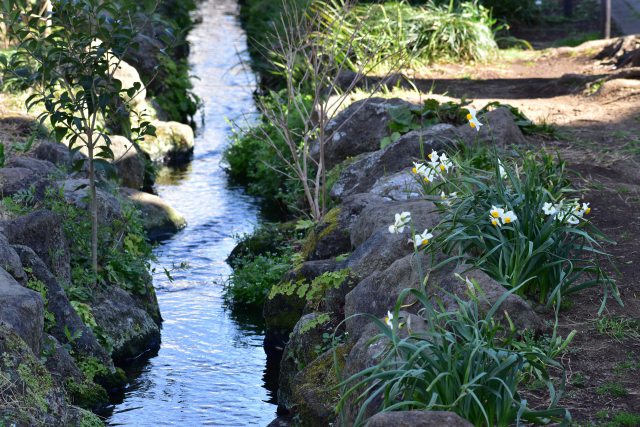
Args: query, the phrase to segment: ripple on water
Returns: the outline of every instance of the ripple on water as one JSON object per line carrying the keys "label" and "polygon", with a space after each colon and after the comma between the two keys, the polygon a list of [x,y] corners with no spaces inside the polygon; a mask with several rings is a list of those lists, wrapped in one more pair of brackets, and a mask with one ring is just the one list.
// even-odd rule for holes
{"label": "ripple on water", "polygon": [[[129,369],[134,378],[125,391],[122,402],[115,405],[108,420],[110,425],[134,426],[199,425],[234,426],[265,425],[275,416],[275,406],[268,402],[274,398],[264,387],[265,356],[262,347],[264,327],[255,317],[231,312],[224,307],[222,284],[231,272],[225,260],[235,244],[234,236],[250,232],[257,222],[257,203],[240,189],[229,185],[220,163],[231,129],[225,118],[237,120],[255,111],[252,95],[255,85],[255,76],[244,66],[239,65],[238,52],[246,52],[246,37],[237,20],[238,5],[234,0],[205,0],[199,4],[203,20],[190,34],[193,73],[201,78],[194,80],[194,89],[204,102],[203,117],[204,126],[198,129],[193,162],[179,171],[163,171],[158,180],[158,193],[186,217],[189,226],[173,238],[161,244],[156,251],[158,259],[154,281],[163,317],[162,344],[157,356]],[[169,268],[187,260],[191,266],[188,271],[173,271],[174,282],[169,284],[161,266]]]}

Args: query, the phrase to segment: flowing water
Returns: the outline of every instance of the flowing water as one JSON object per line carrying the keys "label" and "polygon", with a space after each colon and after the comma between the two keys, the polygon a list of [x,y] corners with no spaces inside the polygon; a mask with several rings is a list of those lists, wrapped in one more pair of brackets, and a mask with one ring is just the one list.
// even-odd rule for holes
{"label": "flowing water", "polygon": [[238,6],[236,0],[206,0],[199,3],[202,20],[190,34],[192,73],[198,77],[194,79],[195,92],[203,99],[204,105],[192,163],[184,170],[169,173],[159,179],[158,194],[186,217],[189,226],[157,249],[158,266],[170,266],[187,260],[190,269],[174,273],[175,282],[169,283],[160,267],[153,277],[163,318],[162,345],[157,355],[132,369],[135,378],[125,391],[121,403],[115,405],[108,420],[109,425],[146,426],[176,425],[181,426],[215,425],[224,426],[266,425],[275,417],[275,406],[271,403],[272,397],[265,387],[265,356],[262,345],[264,331],[260,319],[239,318],[224,307],[222,283],[231,272],[225,260],[235,243],[234,236],[252,231],[258,219],[257,202],[239,189],[230,186],[220,165],[223,149],[228,142],[231,129],[226,119],[238,119],[244,114],[255,110],[252,94],[256,83],[252,71],[238,64],[246,48],[246,37],[238,21]]}

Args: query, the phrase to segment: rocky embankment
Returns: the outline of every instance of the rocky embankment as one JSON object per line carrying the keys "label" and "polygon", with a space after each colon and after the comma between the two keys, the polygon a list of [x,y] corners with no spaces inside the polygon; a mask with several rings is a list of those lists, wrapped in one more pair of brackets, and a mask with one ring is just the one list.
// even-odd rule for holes
{"label": "rocky embankment", "polygon": [[[337,288],[328,290],[319,301],[310,302],[293,294],[280,293],[267,301],[263,309],[268,328],[264,346],[268,354],[273,354],[277,348],[284,348],[279,379],[278,404],[292,412],[293,425],[316,426],[351,426],[361,403],[351,400],[340,418],[334,412],[340,393],[335,387],[343,379],[374,365],[385,343],[373,340],[380,330],[362,313],[381,318],[395,306],[397,298],[405,288],[420,288],[420,268],[439,289],[433,288],[431,296],[440,298],[447,309],[455,309],[454,295],[468,299],[467,284],[455,277],[458,272],[475,281],[482,290],[480,308],[486,310],[507,291],[485,273],[462,262],[431,270],[438,257],[416,253],[406,234],[392,234],[387,230],[397,212],[410,212],[415,230],[432,229],[440,220],[435,204],[422,198],[421,187],[411,172],[412,163],[433,150],[454,149],[464,144],[496,144],[500,146],[524,143],[524,138],[511,113],[501,108],[488,113],[485,126],[479,134],[468,126],[440,124],[407,133],[397,141],[380,150],[380,140],[388,135],[390,119],[389,108],[400,105],[419,108],[398,99],[388,100],[374,98],[354,103],[328,125],[338,130],[326,149],[328,168],[339,167],[339,177],[331,189],[331,196],[338,204],[309,235],[303,248],[304,262],[286,276],[283,281],[304,279],[308,283],[325,272],[348,269],[348,278]],[[469,426],[468,422],[451,413],[411,412],[381,413],[369,420],[368,426],[388,425],[399,426]],[[516,295],[511,295],[502,302],[499,318],[507,314],[519,330],[540,330],[544,324],[527,302]],[[343,376],[337,377],[334,367],[334,353],[325,339],[339,325],[343,339],[335,351]],[[403,316],[412,318],[412,330],[420,331],[421,319],[416,316],[419,305],[407,299]],[[277,419],[272,426],[291,425],[287,419]],[[315,322],[321,314],[330,317],[329,322]]]}
{"label": "rocky embankment", "polygon": [[[68,228],[69,218],[62,217],[70,212],[88,212],[88,189],[85,171],[71,172],[73,163],[84,155],[80,151],[73,156],[63,144],[40,140],[26,153],[12,151],[10,141],[3,141],[8,158],[0,171],[0,355],[0,425],[49,426],[102,425],[101,420],[90,412],[108,403],[107,392],[123,386],[126,381],[123,371],[115,367],[127,360],[159,347],[161,318],[150,274],[144,268],[139,272],[118,271],[123,265],[101,266],[103,280],[88,288],[75,285],[76,276],[80,274],[71,254],[79,248],[81,237]],[[153,193],[153,164],[182,162],[190,158],[194,141],[193,129],[181,123],[154,120],[158,135],[135,144],[123,136],[110,135],[116,179],[105,174],[99,177],[98,204],[100,227],[109,230],[126,227],[130,219],[128,213],[134,205],[141,213],[142,226],[151,239],[163,238],[176,232],[186,224],[183,217]],[[141,82],[137,70],[124,62],[117,76],[127,88]],[[136,243],[120,235],[110,240],[108,251],[134,251]],[[130,288],[112,283],[110,274],[135,274],[137,285]],[[153,110],[143,91],[131,102],[136,111]]]}

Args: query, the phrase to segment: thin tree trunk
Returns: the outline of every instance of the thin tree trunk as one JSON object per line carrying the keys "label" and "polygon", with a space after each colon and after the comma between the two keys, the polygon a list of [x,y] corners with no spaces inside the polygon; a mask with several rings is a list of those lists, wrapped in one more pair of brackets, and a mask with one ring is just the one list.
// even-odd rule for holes
{"label": "thin tree trunk", "polygon": [[91,221],[92,225],[91,236],[91,251],[92,267],[95,280],[97,280],[98,268],[98,212],[97,195],[95,174],[94,159],[93,154],[94,150],[93,143],[93,136],[92,132],[88,132],[87,136],[88,142],[87,146],[88,150],[89,178],[89,183],[91,195],[90,206]]}

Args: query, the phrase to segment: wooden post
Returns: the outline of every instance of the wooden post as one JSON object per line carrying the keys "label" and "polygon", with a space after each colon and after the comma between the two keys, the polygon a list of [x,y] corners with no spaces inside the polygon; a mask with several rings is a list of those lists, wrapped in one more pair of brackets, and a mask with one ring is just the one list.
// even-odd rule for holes
{"label": "wooden post", "polygon": [[603,36],[606,40],[611,37],[611,0],[601,0],[601,8],[602,30]]}

